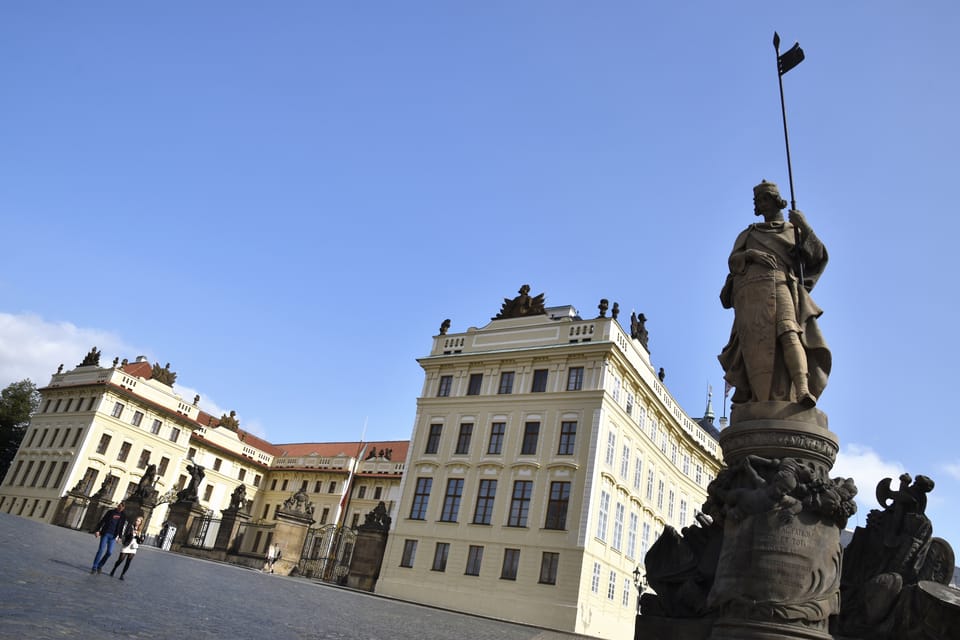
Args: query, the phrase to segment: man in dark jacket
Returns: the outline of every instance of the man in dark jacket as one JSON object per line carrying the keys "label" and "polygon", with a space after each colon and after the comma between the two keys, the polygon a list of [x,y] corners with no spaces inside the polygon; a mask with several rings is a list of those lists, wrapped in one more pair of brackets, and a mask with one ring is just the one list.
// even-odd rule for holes
{"label": "man in dark jacket", "polygon": [[115,541],[122,535],[127,522],[124,513],[125,504],[121,501],[117,507],[106,512],[99,522],[94,534],[99,540],[99,545],[90,574],[100,574],[103,567],[113,550]]}

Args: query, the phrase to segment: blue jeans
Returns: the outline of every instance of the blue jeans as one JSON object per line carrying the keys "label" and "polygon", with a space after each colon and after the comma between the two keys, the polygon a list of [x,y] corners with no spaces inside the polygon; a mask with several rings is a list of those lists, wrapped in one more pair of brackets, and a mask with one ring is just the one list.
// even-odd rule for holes
{"label": "blue jeans", "polygon": [[99,547],[93,563],[92,569],[96,570],[100,570],[112,553],[114,548],[115,538],[114,534],[102,534],[99,539]]}

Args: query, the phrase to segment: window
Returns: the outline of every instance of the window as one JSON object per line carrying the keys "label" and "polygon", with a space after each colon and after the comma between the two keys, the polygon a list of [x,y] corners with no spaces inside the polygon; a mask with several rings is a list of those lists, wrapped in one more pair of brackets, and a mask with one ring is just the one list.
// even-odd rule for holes
{"label": "window", "polygon": [[374,488],[374,494],[373,499],[377,500],[381,499],[382,495],[382,488],[381,486],[377,486],[375,487]]}
{"label": "window", "polygon": [[479,576],[482,561],[484,546],[469,545],[467,564],[465,572],[466,575],[470,575]]}
{"label": "window", "polygon": [[359,486],[357,495],[358,499],[364,499],[366,495],[366,491],[367,487],[365,486]]}
{"label": "window", "polygon": [[[45,466],[48,461],[40,461],[39,465],[38,465],[36,473],[30,485],[31,487],[35,487],[39,481],[39,479]],[[51,463],[51,468],[52,468],[55,463]]]}
{"label": "window", "polygon": [[[91,467],[88,467],[80,483],[82,493],[87,494],[92,490],[98,475],[98,470]],[[19,469],[19,462],[18,464],[18,471]]]}
{"label": "window", "polygon": [[653,468],[649,468],[647,475],[646,500],[653,500],[653,494],[655,477],[655,473]]}
{"label": "window", "polygon": [[682,467],[682,471],[685,475],[690,476],[690,457],[688,454],[684,454],[683,457]]}
{"label": "window", "polygon": [[675,493],[673,489],[670,489],[668,495],[668,503],[667,507],[668,511],[668,519],[673,523],[674,513]]}
{"label": "window", "polygon": [[535,455],[537,450],[540,422],[526,422],[524,432],[520,455]]}
{"label": "window", "polygon": [[64,447],[69,436],[70,430],[71,429],[66,429],[64,432],[59,446],[62,448]]}
{"label": "window", "polygon": [[[54,443],[60,432],[60,428],[55,428],[52,435],[49,444],[46,446],[50,447],[54,447]],[[42,447],[42,442],[41,445]]]}
{"label": "window", "polygon": [[612,541],[611,545],[614,550],[620,551],[622,547],[623,528],[624,526],[625,510],[624,505],[618,501],[615,506],[614,524],[613,531]]}
{"label": "window", "polygon": [[455,453],[464,455],[468,454],[474,425],[471,423],[464,423],[460,425],[458,438]]}
{"label": "window", "polygon": [[168,457],[162,457],[158,466],[157,472],[159,476],[163,476],[166,472],[170,461]]}
{"label": "window", "polygon": [[635,558],[637,537],[639,522],[638,516],[635,512],[631,511],[629,519],[629,523],[627,537],[626,557],[631,560]]}
{"label": "window", "polygon": [[413,567],[416,553],[417,544],[417,540],[408,539],[404,541],[404,546],[401,559],[400,566],[411,568]]}
{"label": "window", "polygon": [[602,491],[599,509],[596,537],[605,542],[607,533],[610,502],[610,494],[605,491]]}
{"label": "window", "polygon": [[62,399],[57,399],[53,412],[58,412],[62,403]]}
{"label": "window", "polygon": [[678,452],[678,445],[676,441],[671,440],[670,445],[670,452],[671,462],[675,465],[677,464]]}
{"label": "window", "polygon": [[547,369],[538,369],[533,371],[533,380],[531,390],[532,393],[546,392],[547,387],[548,371]]}
{"label": "window", "polygon": [[271,480],[270,489],[272,491],[276,490],[277,482],[278,480],[275,478]]}
{"label": "window", "polygon": [[144,415],[142,411],[136,411],[133,416],[130,423],[134,426],[140,426]]}
{"label": "window", "polygon": [[601,566],[599,562],[594,562],[591,583],[591,591],[594,593],[599,593],[599,589],[601,572]]}
{"label": "window", "polygon": [[[63,482],[64,476],[67,470],[68,464],[67,460],[61,463],[61,467],[56,480],[52,488],[59,488]],[[87,493],[87,491],[84,492]]]}
{"label": "window", "polygon": [[336,493],[337,491],[337,482],[335,481],[331,481],[328,486],[328,493]]}
{"label": "window", "polygon": [[162,426],[162,422],[158,419],[154,419],[152,423],[151,429],[151,433],[155,435],[159,434]]}
{"label": "window", "polygon": [[558,455],[573,455],[574,451],[577,427],[577,422],[573,421],[565,421],[561,423],[561,428],[558,452]]}
{"label": "window", "polygon": [[611,466],[613,465],[615,456],[616,440],[616,435],[612,430],[608,432],[608,437],[605,456],[605,461],[606,465]]}
{"label": "window", "polygon": [[428,438],[424,454],[435,454],[438,452],[441,434],[443,425],[441,424],[431,424]]}
{"label": "window", "polygon": [[489,480],[480,480],[476,505],[473,521],[474,524],[490,524],[492,515],[497,484],[497,480],[487,479]]}
{"label": "window", "polygon": [[242,482],[243,481],[245,480],[246,473],[246,469],[242,468],[240,468],[238,472],[238,480]]}
{"label": "window", "polygon": [[467,395],[479,395],[481,390],[483,374],[481,373],[470,374],[468,385]]}
{"label": "window", "polygon": [[635,460],[635,464],[633,482],[633,486],[638,493],[641,489],[642,485],[642,479],[643,463],[642,458],[638,455]]}
{"label": "window", "polygon": [[358,528],[359,522],[360,513],[355,513],[352,515],[350,528],[355,530]]}
{"label": "window", "polygon": [[283,479],[281,483],[281,491],[286,491],[288,487],[289,479]]}
{"label": "window", "polygon": [[88,411],[92,410],[96,401],[96,397],[90,397],[88,402],[87,411]]}
{"label": "window", "polygon": [[543,552],[539,578],[538,582],[542,584],[557,584],[557,578],[559,559],[559,553],[553,552]]}
{"label": "window", "polygon": [[141,469],[145,469],[149,463],[151,452],[144,448],[141,452],[137,465],[137,467]]}
{"label": "window", "polygon": [[514,381],[514,372],[501,372],[500,382],[498,390],[498,394],[512,394],[512,392]]}
{"label": "window", "polygon": [[624,607],[630,607],[630,595],[632,592],[632,587],[631,582],[629,578],[625,578],[623,582],[621,605]]}
{"label": "window", "polygon": [[633,393],[627,393],[627,398],[625,410],[628,415],[632,415],[633,408],[635,399]]}
{"label": "window", "polygon": [[321,514],[320,523],[322,525],[327,523],[327,520],[329,516],[330,511],[330,507],[324,507],[324,508]]}
{"label": "window", "polygon": [[170,433],[169,440],[173,442],[177,442],[179,438],[181,431],[179,428],[172,428]]}
{"label": "window", "polygon": [[437,542],[432,566],[430,570],[435,571],[444,572],[446,567],[449,551],[449,543],[441,542]]}
{"label": "window", "polygon": [[24,486],[27,478],[30,474],[35,463],[36,462],[32,460],[28,460],[26,468],[20,479],[19,485]]}
{"label": "window", "polygon": [[432,478],[421,477],[417,479],[416,487],[410,514],[410,519],[423,520],[426,518],[427,507],[432,486]]}
{"label": "window", "polygon": [[262,479],[260,474],[256,474],[253,481],[253,486],[255,487],[259,487]]}
{"label": "window", "polygon": [[56,464],[54,461],[50,466],[47,474],[42,485],[42,489],[48,487],[50,481],[56,468]]}
{"label": "window", "polygon": [[440,377],[437,395],[439,397],[446,397],[450,396],[452,385],[452,375],[445,375]]}
{"label": "window", "polygon": [[109,434],[102,434],[101,438],[98,444],[96,451],[97,454],[105,454],[112,438]]}
{"label": "window", "polygon": [[645,559],[649,546],[651,529],[649,523],[644,523],[642,526],[642,531],[641,548],[640,557]]}
{"label": "window", "polygon": [[520,553],[520,549],[509,548],[505,548],[503,562],[500,579],[509,580],[516,580],[518,571]]}
{"label": "window", "polygon": [[127,442],[123,442],[118,453],[117,460],[124,463],[127,459],[133,443]]}
{"label": "window", "polygon": [[449,522],[456,522],[457,518],[464,484],[464,480],[459,478],[448,479],[440,521]]}
{"label": "window", "polygon": [[623,445],[622,448],[620,470],[620,476],[626,480],[628,477],[629,470],[630,448],[629,442]]}
{"label": "window", "polygon": [[621,379],[618,377],[613,377],[613,388],[612,395],[614,402],[619,402],[620,397],[621,385]]}
{"label": "window", "polygon": [[568,373],[567,390],[572,391],[581,390],[583,385],[583,379],[584,367],[569,367]]}
{"label": "window", "polygon": [[210,485],[208,484],[205,489],[204,492],[203,501],[209,501],[212,495],[213,489],[214,489],[214,485]]}
{"label": "window", "polygon": [[50,403],[51,405],[52,400],[48,399],[46,401],[42,410],[42,413],[45,413],[49,411]]}
{"label": "window", "polygon": [[609,575],[607,595],[607,599],[611,601],[615,601],[616,584],[617,580],[616,571],[611,570]]}
{"label": "window", "polygon": [[[64,413],[70,411],[73,401],[71,397],[69,400],[68,398],[66,405],[64,409]],[[78,407],[80,402],[78,398]]]}
{"label": "window", "polygon": [[78,444],[83,432],[83,428],[79,428],[75,433],[71,447],[76,447]]}
{"label": "window", "polygon": [[657,508],[662,511],[663,507],[664,499],[664,494],[665,486],[664,482],[661,478],[658,482],[657,491]]}
{"label": "window", "polygon": [[491,431],[487,454],[498,455],[502,453],[502,448],[505,432],[505,423],[501,422],[494,422],[491,426]]}
{"label": "window", "polygon": [[112,414],[113,417],[118,418],[121,416],[124,408],[123,404],[119,402],[116,402],[113,409]]}
{"label": "window", "polygon": [[703,474],[703,468],[702,464],[698,463],[695,466],[695,481],[698,485],[702,486]]}
{"label": "window", "polygon": [[549,501],[547,507],[547,513],[544,528],[551,529],[561,530],[565,529],[565,523],[569,501],[571,483],[566,481],[556,481],[551,483]]}
{"label": "window", "polygon": [[187,459],[190,460],[194,460],[196,456],[197,451],[195,447],[189,447],[187,455]]}
{"label": "window", "polygon": [[533,481],[515,481],[514,484],[509,516],[508,521],[508,526],[515,527],[523,527],[527,526],[527,520],[532,493]]}
{"label": "window", "polygon": [[220,471],[222,464],[222,459],[218,458],[215,458],[213,465],[213,470],[218,471]]}
{"label": "window", "polygon": [[681,527],[684,526],[687,520],[687,501],[685,498],[681,498],[679,505],[679,524]]}

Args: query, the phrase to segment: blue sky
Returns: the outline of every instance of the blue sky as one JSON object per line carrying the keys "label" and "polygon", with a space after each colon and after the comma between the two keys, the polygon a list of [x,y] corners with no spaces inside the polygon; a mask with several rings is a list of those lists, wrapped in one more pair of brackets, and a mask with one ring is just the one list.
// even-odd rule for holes
{"label": "blue sky", "polygon": [[717,355],[727,339],[732,316],[717,300],[733,239],[752,219],[751,187],[764,178],[788,187],[772,38],[778,29],[785,49],[799,39],[808,59],[784,78],[797,202],[829,249],[831,262],[814,292],[835,368],[820,405],[844,445],[836,472],[859,480],[862,525],[878,479],[905,471],[930,475],[938,482],[928,510],[936,532],[960,547],[960,452],[948,418],[955,405],[959,351],[950,322],[957,316],[954,247],[959,225],[952,198],[958,138],[957,6],[949,2],[739,3],[530,2],[6,3],[0,23],[0,79],[4,95],[0,132],[0,209],[5,241],[0,257],[0,385],[28,376],[43,385],[61,361],[73,367],[95,343],[109,360],[143,354],[178,371],[178,388],[213,413],[235,409],[243,426],[276,442],[357,440],[366,422],[368,439],[409,438],[422,377],[416,358],[426,354],[443,318],[451,318],[453,332],[484,324],[524,282],[553,305],[572,304],[588,317],[602,297],[647,315],[653,365],[666,368],[666,385],[691,416],[702,414],[708,385],[723,389]]}

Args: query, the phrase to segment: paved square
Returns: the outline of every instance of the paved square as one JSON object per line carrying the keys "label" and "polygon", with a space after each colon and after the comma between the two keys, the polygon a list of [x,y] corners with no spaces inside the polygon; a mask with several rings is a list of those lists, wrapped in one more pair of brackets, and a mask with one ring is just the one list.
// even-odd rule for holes
{"label": "paved square", "polygon": [[[0,638],[147,638],[196,640],[206,638],[237,638],[371,640],[436,640],[468,637],[474,640],[569,640],[578,636],[444,611],[327,585],[300,578],[290,578],[142,547],[133,561],[125,581],[88,573],[98,545],[91,533],[73,531],[0,513]],[[116,551],[105,567],[110,570],[116,557]]]}

